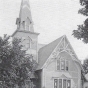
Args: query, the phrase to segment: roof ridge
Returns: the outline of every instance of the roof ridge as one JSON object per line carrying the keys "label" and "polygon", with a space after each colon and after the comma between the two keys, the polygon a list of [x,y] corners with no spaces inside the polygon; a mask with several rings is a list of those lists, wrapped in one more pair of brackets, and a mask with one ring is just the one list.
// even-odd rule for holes
{"label": "roof ridge", "polygon": [[44,64],[50,55],[59,43],[60,42],[63,37],[64,39],[64,36],[60,36],[62,37],[58,38],[50,43],[39,49],[38,54],[38,65],[39,63],[37,70],[41,69],[41,68]]}
{"label": "roof ridge", "polygon": [[66,35],[64,35],[60,37],[47,44],[44,44],[46,45],[41,48],[39,50],[51,44],[59,39],[64,37]]}

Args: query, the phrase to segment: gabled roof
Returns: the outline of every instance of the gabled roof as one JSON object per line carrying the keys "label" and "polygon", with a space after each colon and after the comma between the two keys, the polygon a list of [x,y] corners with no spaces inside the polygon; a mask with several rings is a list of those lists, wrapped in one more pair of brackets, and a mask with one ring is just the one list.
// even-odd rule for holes
{"label": "gabled roof", "polygon": [[45,46],[47,44],[38,44],[38,52],[39,50],[39,49]]}
{"label": "gabled roof", "polygon": [[39,49],[38,56],[38,66],[37,70],[41,69],[44,64],[53,51],[56,47],[63,37],[64,36],[61,37],[50,43]]}

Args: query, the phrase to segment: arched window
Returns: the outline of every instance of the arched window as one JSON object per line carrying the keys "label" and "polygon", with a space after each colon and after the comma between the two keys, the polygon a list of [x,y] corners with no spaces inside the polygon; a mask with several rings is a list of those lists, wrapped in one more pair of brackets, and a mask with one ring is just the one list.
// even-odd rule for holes
{"label": "arched window", "polygon": [[29,36],[27,38],[23,37],[22,38],[22,45],[23,45],[25,49],[30,49],[31,48],[31,44],[32,40]]}

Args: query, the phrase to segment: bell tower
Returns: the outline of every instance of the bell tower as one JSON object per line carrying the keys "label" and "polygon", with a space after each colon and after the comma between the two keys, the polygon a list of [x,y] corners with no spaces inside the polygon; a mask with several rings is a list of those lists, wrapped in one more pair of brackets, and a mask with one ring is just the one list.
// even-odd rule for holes
{"label": "bell tower", "polygon": [[29,2],[29,0],[22,0],[20,8],[19,18],[16,19],[17,30],[12,34],[13,39],[14,38],[18,38],[22,39],[22,45],[25,47],[22,49],[26,49],[28,54],[32,54],[33,55],[33,59],[37,61],[38,63],[38,37],[39,33],[34,32],[33,22],[32,19],[30,7]]}
{"label": "bell tower", "polygon": [[29,31],[34,32],[33,23],[30,9],[29,0],[22,0],[20,8],[19,19],[18,17],[16,21],[17,27],[17,29],[21,30],[25,30]]}

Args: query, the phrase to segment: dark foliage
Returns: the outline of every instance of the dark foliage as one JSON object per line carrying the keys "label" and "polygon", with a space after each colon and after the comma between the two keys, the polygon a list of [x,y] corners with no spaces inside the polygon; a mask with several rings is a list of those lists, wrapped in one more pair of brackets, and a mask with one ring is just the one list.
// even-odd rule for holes
{"label": "dark foliage", "polygon": [[[76,36],[76,38],[81,40],[85,43],[88,43],[88,18],[87,18],[82,25],[78,25],[78,29],[77,30],[73,30],[73,34],[75,38]],[[85,16],[88,16],[88,0],[80,0],[80,4],[85,8],[82,8],[77,12]]]}
{"label": "dark foliage", "polygon": [[88,72],[88,57],[86,60],[85,58],[83,65],[84,73],[87,74]]}
{"label": "dark foliage", "polygon": [[16,38],[14,38],[12,42],[13,43],[9,42],[8,38],[9,39],[9,37],[7,37],[5,34],[3,38],[1,36],[0,39],[0,81],[2,82],[2,86],[5,88],[12,88],[16,85],[20,86],[19,87],[19,88],[23,85],[25,85],[26,80],[30,80],[30,76],[33,71],[34,73],[35,68],[36,70],[36,66],[37,64],[35,60],[34,62],[32,55],[26,55],[26,51],[24,50],[22,50],[21,40]]}

